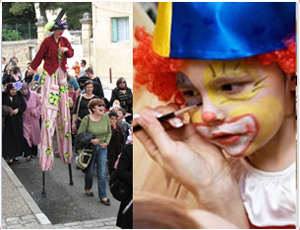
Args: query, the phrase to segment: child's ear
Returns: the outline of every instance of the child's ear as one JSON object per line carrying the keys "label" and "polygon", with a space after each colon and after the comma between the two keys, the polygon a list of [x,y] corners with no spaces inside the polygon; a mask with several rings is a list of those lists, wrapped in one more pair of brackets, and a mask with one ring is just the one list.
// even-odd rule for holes
{"label": "child's ear", "polygon": [[296,91],[297,81],[297,76],[294,74],[288,74],[286,75],[287,81],[287,86],[289,91]]}

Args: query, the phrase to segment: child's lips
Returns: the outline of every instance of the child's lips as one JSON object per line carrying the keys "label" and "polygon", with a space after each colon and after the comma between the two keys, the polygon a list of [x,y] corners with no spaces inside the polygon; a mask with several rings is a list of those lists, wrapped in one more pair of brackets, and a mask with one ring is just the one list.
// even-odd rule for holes
{"label": "child's lips", "polygon": [[217,134],[215,135],[214,133],[212,140],[217,141],[223,144],[232,144],[238,142],[243,134],[223,134],[219,135]]}

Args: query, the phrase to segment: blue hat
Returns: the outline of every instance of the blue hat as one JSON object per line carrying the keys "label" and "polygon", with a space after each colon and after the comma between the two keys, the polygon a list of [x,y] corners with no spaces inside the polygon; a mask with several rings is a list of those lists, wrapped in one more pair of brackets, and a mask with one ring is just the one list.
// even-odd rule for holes
{"label": "blue hat", "polygon": [[157,21],[155,31],[153,37],[153,50],[161,56],[184,59],[226,60],[243,58],[286,48],[286,44],[283,42],[286,38],[295,36],[296,22],[295,8],[296,2],[185,2],[164,2],[159,4]]}

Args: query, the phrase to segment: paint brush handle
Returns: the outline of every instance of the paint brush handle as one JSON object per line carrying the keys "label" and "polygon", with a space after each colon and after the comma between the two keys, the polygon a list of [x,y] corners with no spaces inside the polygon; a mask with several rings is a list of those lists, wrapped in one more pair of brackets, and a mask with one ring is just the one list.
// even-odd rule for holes
{"label": "paint brush handle", "polygon": [[[173,118],[190,110],[202,105],[202,103],[197,103],[199,104],[192,105],[171,113],[158,117],[156,118],[161,122],[162,122],[169,119]],[[142,129],[144,129],[139,125],[133,127],[133,132],[138,131]]]}
{"label": "paint brush handle", "polygon": [[[157,117],[158,121],[162,122],[164,121],[172,118],[175,117],[175,113],[173,112],[159,117],[158,118]],[[133,127],[133,132],[139,131],[139,130],[143,129],[142,126],[138,125]]]}

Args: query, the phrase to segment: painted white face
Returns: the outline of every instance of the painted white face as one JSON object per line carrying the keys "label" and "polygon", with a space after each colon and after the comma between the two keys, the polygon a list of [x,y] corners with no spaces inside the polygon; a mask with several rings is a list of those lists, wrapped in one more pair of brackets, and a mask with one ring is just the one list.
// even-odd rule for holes
{"label": "painted white face", "polygon": [[262,147],[275,136],[282,124],[285,112],[285,86],[283,74],[276,65],[264,66],[254,61],[250,63],[245,63],[239,60],[233,61],[200,61],[192,60],[186,62],[182,70],[182,74],[177,77],[178,87],[182,94],[187,105],[202,103],[202,106],[197,108],[190,112],[191,119],[200,135],[210,142],[220,147],[233,156],[246,156],[251,154]]}

